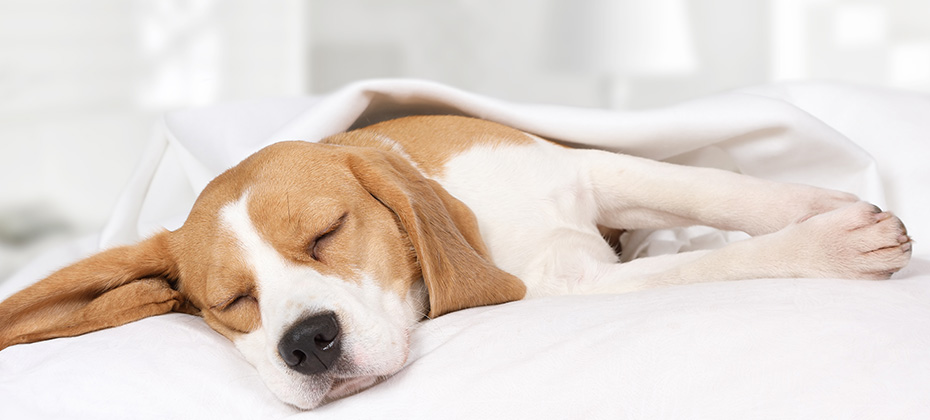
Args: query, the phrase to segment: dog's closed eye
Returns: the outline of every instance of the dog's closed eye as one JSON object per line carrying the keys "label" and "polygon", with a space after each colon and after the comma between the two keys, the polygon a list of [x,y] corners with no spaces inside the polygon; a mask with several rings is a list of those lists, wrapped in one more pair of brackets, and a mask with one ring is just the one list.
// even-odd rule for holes
{"label": "dog's closed eye", "polygon": [[232,295],[216,305],[211,306],[212,312],[222,323],[226,328],[239,333],[248,333],[252,331],[260,325],[261,316],[259,310],[258,300],[254,292],[250,290],[249,292]]}
{"label": "dog's closed eye", "polygon": [[257,303],[257,299],[249,292],[232,296],[221,302],[212,306],[211,305],[211,309],[226,311],[234,309],[239,306],[246,304]]}
{"label": "dog's closed eye", "polygon": [[322,255],[327,245],[332,241],[346,221],[348,213],[344,213],[334,222],[320,233],[314,236],[314,237],[307,246],[307,251],[310,257],[315,261],[322,262]]}

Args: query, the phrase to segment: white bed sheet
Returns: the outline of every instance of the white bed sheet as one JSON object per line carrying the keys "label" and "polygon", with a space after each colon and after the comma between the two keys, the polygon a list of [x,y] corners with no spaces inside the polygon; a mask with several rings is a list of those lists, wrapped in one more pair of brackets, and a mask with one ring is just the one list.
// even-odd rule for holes
{"label": "white bed sheet", "polygon": [[[0,353],[0,418],[478,418],[930,418],[930,253],[921,249],[921,238],[930,236],[927,154],[930,149],[930,98],[924,95],[840,85],[814,84],[771,85],[721,94],[662,109],[629,113],[506,103],[423,81],[364,81],[322,98],[257,101],[168,114],[106,229],[100,235],[44,255],[0,287],[1,299],[66,263],[104,247],[135,240],[158,226],[178,227],[197,192],[216,174],[267,143],[288,139],[314,140],[352,126],[357,120],[372,121],[400,113],[440,111],[462,113],[497,120],[552,138],[682,163],[719,166],[769,178],[810,183],[854,192],[901,215],[916,240],[914,262],[890,281],[869,282],[834,279],[770,279],[694,285],[613,296],[556,297],[460,311],[423,324],[414,334],[412,354],[404,371],[368,391],[303,414],[275,400],[232,346],[194,317],[174,313],[79,337],[11,347]],[[718,245],[731,237],[705,228],[638,235],[642,255]]]}

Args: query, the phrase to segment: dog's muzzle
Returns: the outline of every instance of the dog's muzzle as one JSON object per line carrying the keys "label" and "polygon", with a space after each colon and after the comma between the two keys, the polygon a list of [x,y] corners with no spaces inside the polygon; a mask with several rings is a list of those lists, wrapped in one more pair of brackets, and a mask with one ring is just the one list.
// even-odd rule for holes
{"label": "dog's muzzle", "polygon": [[280,356],[289,367],[300,373],[308,375],[326,372],[335,364],[341,354],[340,331],[339,323],[334,312],[327,312],[314,315],[297,322],[284,334],[278,345],[278,352]]}

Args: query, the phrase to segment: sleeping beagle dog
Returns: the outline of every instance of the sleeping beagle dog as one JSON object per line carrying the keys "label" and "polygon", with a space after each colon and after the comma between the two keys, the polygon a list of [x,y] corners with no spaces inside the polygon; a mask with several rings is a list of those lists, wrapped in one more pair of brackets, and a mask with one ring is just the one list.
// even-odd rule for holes
{"label": "sleeping beagle dog", "polygon": [[[214,330],[230,339],[280,399],[304,410],[364,390],[401,369],[407,359],[410,333],[420,321],[457,310],[547,295],[628,292],[659,286],[766,277],[818,277],[885,280],[908,263],[912,245],[901,220],[850,194],[806,186],[771,182],[721,170],[673,165],[604,151],[572,149],[496,123],[460,116],[414,116],[383,122],[324,139],[320,143],[284,142],[268,146],[217,177],[203,190],[181,229],[160,232],[136,245],[106,250],[54,273],[0,304],[0,348],[58,337],[73,336],[173,311],[200,315]],[[754,237],[713,250],[644,258],[622,263],[612,239],[622,230],[676,227],[702,225],[748,233]]]}

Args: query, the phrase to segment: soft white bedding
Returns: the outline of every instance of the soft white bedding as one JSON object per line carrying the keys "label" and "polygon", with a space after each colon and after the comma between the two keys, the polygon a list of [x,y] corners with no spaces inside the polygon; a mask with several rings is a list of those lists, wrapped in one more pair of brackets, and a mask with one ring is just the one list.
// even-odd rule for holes
{"label": "soft white bedding", "polygon": [[[410,418],[930,418],[930,256],[921,239],[930,236],[927,154],[930,150],[930,98],[923,95],[839,85],[799,84],[765,86],[712,96],[658,110],[623,112],[506,103],[430,83],[415,81],[366,81],[324,97],[247,102],[168,114],[103,233],[40,257],[0,287],[1,299],[66,263],[104,247],[132,241],[158,227],[178,227],[198,191],[216,174],[267,143],[289,139],[315,140],[353,126],[405,113],[454,112],[496,120],[554,139],[689,164],[718,166],[772,179],[802,182],[854,192],[900,215],[916,240],[914,262],[890,281],[870,282],[835,279],[770,279],[694,285],[613,296],[557,297],[461,311],[424,323],[413,335],[413,350],[405,370],[369,391],[302,414],[277,401],[231,345],[193,316],[171,314],[79,337],[11,347],[0,352],[0,418]],[[714,246],[736,237],[704,228],[639,233],[629,245],[643,255]]]}

